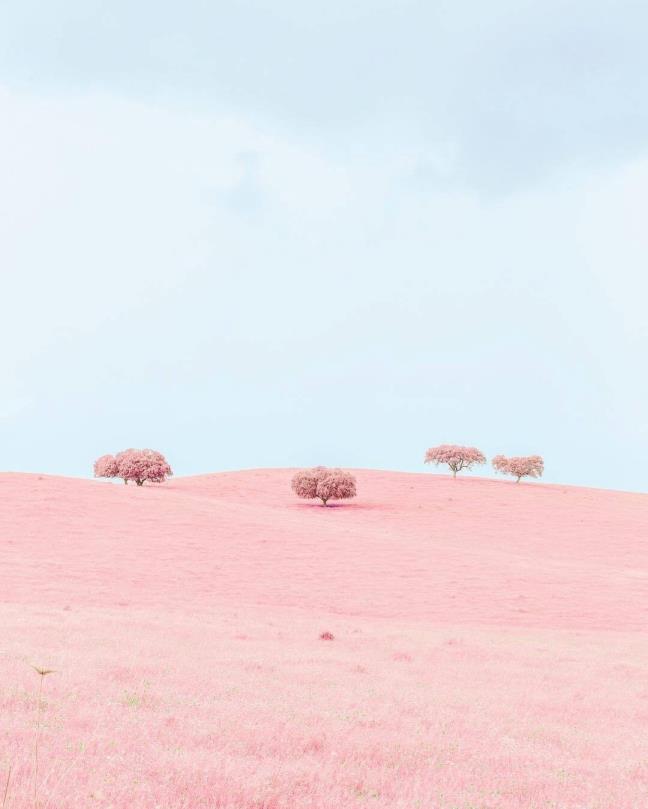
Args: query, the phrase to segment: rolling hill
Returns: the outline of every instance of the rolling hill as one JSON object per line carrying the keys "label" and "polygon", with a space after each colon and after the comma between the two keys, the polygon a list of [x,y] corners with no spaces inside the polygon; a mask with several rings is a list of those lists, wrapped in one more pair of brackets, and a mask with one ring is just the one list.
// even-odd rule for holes
{"label": "rolling hill", "polygon": [[292,471],[263,469],[183,478],[143,487],[32,474],[0,474],[0,701],[1,713],[0,784],[11,766],[7,807],[33,807],[34,695],[39,679],[28,663],[57,669],[45,682],[39,791],[41,807],[61,809],[91,806],[140,809],[341,809],[358,806],[446,809],[648,808],[648,648],[648,495],[439,475],[357,470],[358,499],[328,508],[294,499],[289,484]]}

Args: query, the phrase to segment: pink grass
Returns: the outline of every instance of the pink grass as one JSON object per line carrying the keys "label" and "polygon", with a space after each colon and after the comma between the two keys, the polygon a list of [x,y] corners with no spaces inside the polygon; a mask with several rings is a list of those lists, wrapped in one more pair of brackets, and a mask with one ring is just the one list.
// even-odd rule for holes
{"label": "pink grass", "polygon": [[[415,809],[644,809],[648,804],[648,643],[648,496],[469,478],[357,471],[358,501],[327,510],[293,501],[290,470],[257,470],[183,479],[144,488],[32,475],[0,475],[0,774],[12,769],[7,808],[31,808],[38,679],[29,663],[57,670],[43,691],[38,781],[40,809],[340,809],[363,807]],[[323,628],[335,635],[333,644],[320,641]]]}

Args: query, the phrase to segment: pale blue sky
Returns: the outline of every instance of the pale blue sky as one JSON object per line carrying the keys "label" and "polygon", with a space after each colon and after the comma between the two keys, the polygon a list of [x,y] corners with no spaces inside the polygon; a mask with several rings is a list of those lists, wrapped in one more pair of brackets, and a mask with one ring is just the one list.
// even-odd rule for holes
{"label": "pale blue sky", "polygon": [[476,444],[488,455],[542,453],[548,481],[645,490],[648,446],[646,280],[648,187],[648,7],[639,2],[361,0],[357,2],[146,0],[12,0],[0,6],[0,234],[2,277],[0,329],[3,389],[0,401],[0,468],[87,476],[95,456],[132,445],[163,450],[179,475],[258,466],[329,464],[422,471],[425,448],[443,442]]}

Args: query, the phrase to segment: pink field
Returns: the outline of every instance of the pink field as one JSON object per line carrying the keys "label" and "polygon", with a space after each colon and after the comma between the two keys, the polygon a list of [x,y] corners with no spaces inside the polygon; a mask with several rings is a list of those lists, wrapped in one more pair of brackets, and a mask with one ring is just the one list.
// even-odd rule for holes
{"label": "pink field", "polygon": [[[358,470],[358,500],[328,509],[296,501],[289,488],[291,470],[257,470],[190,478],[144,487],[34,475],[0,474],[0,808],[9,809],[343,809],[350,807],[424,809],[648,809],[648,496],[548,485]],[[38,676],[28,664],[56,669],[44,680],[36,796],[34,800],[34,745],[37,733]]]}

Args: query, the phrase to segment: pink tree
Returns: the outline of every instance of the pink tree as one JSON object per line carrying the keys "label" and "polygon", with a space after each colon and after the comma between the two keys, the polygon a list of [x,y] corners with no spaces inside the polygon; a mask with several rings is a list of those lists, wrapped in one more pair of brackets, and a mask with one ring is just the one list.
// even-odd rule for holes
{"label": "pink tree", "polygon": [[113,478],[118,476],[118,468],[116,459],[113,455],[107,454],[97,459],[94,464],[94,476],[97,477]]}
{"label": "pink tree", "polygon": [[518,483],[522,477],[527,477],[538,478],[542,476],[544,469],[543,457],[536,455],[532,456],[506,457],[502,455],[497,455],[492,460],[492,465],[497,472],[514,476]]}
{"label": "pink tree", "polygon": [[353,475],[340,469],[331,469],[321,466],[297,472],[292,479],[292,489],[298,497],[306,499],[321,499],[325,507],[329,499],[348,499],[356,496],[356,481]]}
{"label": "pink tree", "polygon": [[480,465],[485,463],[486,459],[482,452],[474,447],[467,447],[455,445],[444,445],[446,444],[428,449],[425,456],[425,463],[444,464],[448,465],[455,478],[457,473],[463,469],[471,469],[475,464]]}
{"label": "pink tree", "polygon": [[173,474],[169,464],[161,453],[150,449],[127,449],[117,454],[115,458],[117,466],[117,476],[123,478],[126,483],[130,480],[134,480],[138,486],[142,486],[145,481],[156,482],[162,482]]}

